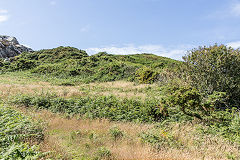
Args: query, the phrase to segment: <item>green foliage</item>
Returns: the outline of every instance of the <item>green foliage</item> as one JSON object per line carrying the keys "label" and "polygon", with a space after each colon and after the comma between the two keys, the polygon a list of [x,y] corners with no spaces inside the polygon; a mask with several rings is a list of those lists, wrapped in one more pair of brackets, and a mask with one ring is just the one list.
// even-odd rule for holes
{"label": "green foliage", "polygon": [[4,67],[4,60],[2,59],[0,59],[0,67]]}
{"label": "green foliage", "polygon": [[108,159],[111,159],[112,153],[111,154],[110,150],[105,147],[100,147],[95,154],[96,154],[96,158],[95,156],[94,160]]}
{"label": "green foliage", "polygon": [[188,55],[183,58],[185,62],[184,69],[185,75],[187,80],[190,80],[191,85],[198,89],[202,93],[208,96],[216,92],[226,92],[227,97],[226,98],[226,102],[221,105],[221,106],[226,108],[236,106],[234,107],[239,107],[240,103],[240,71],[239,73],[240,67],[240,53],[239,49],[235,50],[233,48],[222,45],[218,46],[218,45],[207,47],[200,47],[191,51]]}
{"label": "green foliage", "polygon": [[238,142],[236,143],[240,144],[240,119],[239,112],[236,108],[232,108],[234,109],[223,111],[216,111],[211,113],[211,117],[215,117],[213,118],[219,120],[212,123],[206,128],[200,128],[201,132],[205,134],[210,134],[223,136],[225,138],[231,141],[232,142]]}
{"label": "green foliage", "polygon": [[115,62],[111,62],[99,68],[98,72],[94,75],[94,79],[96,80],[101,79],[103,81],[112,81],[125,79],[131,76],[131,72],[132,73],[134,72],[136,68],[132,66],[127,65],[123,63]]}
{"label": "green foliage", "polygon": [[181,112],[186,115],[191,117],[195,117],[205,122],[211,123],[216,122],[220,122],[225,121],[221,118],[217,116],[214,116],[215,113],[220,113],[220,110],[218,106],[225,102],[226,93],[224,92],[213,92],[213,94],[207,96],[203,96],[197,89],[186,84],[185,85],[181,85],[177,83],[171,83],[166,86],[164,86],[165,90],[164,92],[165,96],[161,99],[162,104],[160,105],[167,109],[169,116],[174,116],[174,114],[178,114],[178,112]]}
{"label": "green foliage", "polygon": [[149,122],[158,121],[165,117],[165,115],[161,113],[158,108],[158,104],[157,100],[150,99],[143,102],[141,100],[131,99],[118,99],[117,97],[111,96],[87,97],[82,97],[75,99],[67,99],[48,96],[34,96],[20,95],[18,96],[14,96],[11,101],[12,103],[20,105],[31,106],[42,109],[43,108],[48,109],[54,112],[66,113],[71,115],[72,114],[80,114],[88,118],[107,118],[114,121],[126,121],[145,122]]}
{"label": "green foliage", "polygon": [[155,129],[154,129],[147,132],[143,132],[138,136],[140,137],[142,142],[145,143],[147,143],[151,145],[155,148],[157,149],[166,148],[181,148],[183,145],[171,134],[170,133],[163,130]]}
{"label": "green foliage", "polygon": [[217,106],[223,102],[226,95],[224,92],[215,92],[207,97],[205,97],[196,89],[187,85],[174,85],[172,84],[166,87],[165,96],[162,101],[162,105],[167,105],[168,116],[170,117],[166,119],[174,122],[179,121],[191,121],[193,117],[198,118],[203,124],[207,126],[206,128],[202,129],[204,134],[206,133],[216,135],[220,135],[228,139],[233,142],[236,142],[240,144],[240,130],[239,126],[240,124],[239,111],[235,108],[228,109],[224,110],[219,109]]}
{"label": "green foliage", "polygon": [[1,155],[0,156],[1,159],[4,160],[22,159],[29,160],[36,160],[45,156],[46,156],[46,153],[44,153],[40,152],[38,147],[36,146],[32,146],[30,147],[29,145],[20,143],[21,144],[17,144],[15,143],[6,148],[6,152]]}
{"label": "green foliage", "polygon": [[68,47],[63,47],[62,46],[52,49],[48,49],[42,50],[35,52],[28,53],[24,53],[18,56],[20,57],[31,60],[37,60],[41,63],[43,62],[50,63],[54,63],[70,59],[81,59],[84,57],[88,57],[87,53],[85,51],[77,49],[78,48]]}
{"label": "green foliage", "polygon": [[173,106],[179,106],[180,110],[181,111],[185,114],[189,116],[196,117],[200,119],[202,119],[202,112],[206,112],[207,111],[206,108],[201,105],[201,96],[199,92],[194,88],[187,86],[173,86],[169,88],[168,93],[169,93],[168,97],[166,101],[167,104]]}
{"label": "green foliage", "polygon": [[33,68],[36,66],[36,61],[32,60],[25,59],[23,58],[19,58],[18,60],[11,64],[10,69],[11,70],[15,71],[16,70],[25,70]]}
{"label": "green foliage", "polygon": [[139,69],[138,69],[135,74],[135,76],[139,83],[152,83],[156,81],[158,77],[158,73],[147,67],[143,67]]}
{"label": "green foliage", "polygon": [[[113,55],[102,52],[95,55],[90,56],[89,57],[85,51],[70,47],[58,47],[58,48],[43,50],[38,51],[29,53],[23,53],[18,56],[11,59],[10,62],[5,62],[2,60],[0,60],[0,67],[1,72],[9,72],[25,70],[29,71],[35,75],[45,75],[48,77],[56,77],[64,79],[69,79],[77,77],[78,81],[87,83],[97,81],[103,82],[108,81],[122,80],[126,80],[135,81],[135,73],[139,68],[143,68],[136,73],[137,77],[140,76],[144,76],[144,81],[140,83],[152,83],[155,79],[156,73],[164,68],[171,66],[172,67],[177,66],[180,62],[171,59],[149,54],[125,55]],[[147,67],[152,71],[154,70],[153,74],[148,72],[147,70],[142,70]]]}
{"label": "green foliage", "polygon": [[111,136],[114,140],[114,141],[118,140],[122,138],[124,134],[123,133],[118,127],[112,127],[114,128],[110,128],[109,132]]}
{"label": "green foliage", "polygon": [[43,140],[43,136],[42,129],[38,126],[35,124],[31,123],[31,122],[28,118],[13,110],[6,107],[0,106],[0,159],[8,160],[15,159],[38,159],[44,156],[44,154],[40,152],[38,148],[35,146],[30,147],[27,143],[23,143],[28,141],[35,142],[40,142]]}

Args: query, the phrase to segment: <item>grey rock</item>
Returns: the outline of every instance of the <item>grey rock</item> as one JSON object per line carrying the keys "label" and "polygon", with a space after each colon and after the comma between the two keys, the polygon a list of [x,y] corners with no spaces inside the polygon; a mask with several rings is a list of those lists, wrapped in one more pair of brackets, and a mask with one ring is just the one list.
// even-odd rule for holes
{"label": "grey rock", "polygon": [[5,36],[1,36],[0,34],[0,58],[7,58],[16,56],[22,53],[23,52],[33,52],[33,50],[32,49],[20,44],[19,43],[15,37]]}

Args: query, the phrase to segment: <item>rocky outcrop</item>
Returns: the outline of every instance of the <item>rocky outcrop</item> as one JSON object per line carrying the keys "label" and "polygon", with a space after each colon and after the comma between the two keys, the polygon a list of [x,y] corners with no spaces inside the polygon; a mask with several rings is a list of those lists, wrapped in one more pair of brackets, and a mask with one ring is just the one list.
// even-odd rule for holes
{"label": "rocky outcrop", "polygon": [[8,58],[16,56],[22,53],[23,52],[30,52],[34,51],[32,49],[27,47],[23,45],[22,44],[21,46],[15,37],[5,36],[1,36],[0,34],[0,58]]}

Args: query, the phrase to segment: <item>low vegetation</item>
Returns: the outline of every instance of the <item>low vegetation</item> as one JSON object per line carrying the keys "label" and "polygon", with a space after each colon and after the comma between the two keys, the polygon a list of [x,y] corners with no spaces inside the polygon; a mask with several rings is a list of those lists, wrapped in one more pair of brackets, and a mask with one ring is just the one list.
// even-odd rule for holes
{"label": "low vegetation", "polygon": [[133,99],[119,99],[113,96],[100,96],[92,98],[90,97],[83,97],[75,99],[70,99],[58,98],[50,95],[42,96],[38,96],[18,95],[20,96],[15,96],[11,99],[11,103],[16,104],[22,106],[30,107],[34,107],[38,109],[48,109],[55,113],[64,113],[69,115],[69,116],[78,114],[84,117],[93,119],[100,118],[107,118],[114,121],[123,121],[146,122],[156,122],[161,120],[165,115],[164,110],[160,110],[158,103],[154,100],[146,100],[143,102],[139,100]]}
{"label": "low vegetation", "polygon": [[59,47],[54,49],[42,50],[30,53],[23,53],[20,55],[9,60],[11,61],[9,62],[0,61],[1,72],[26,71],[39,75],[46,75],[63,79],[73,79],[77,77],[78,82],[83,82],[87,83],[96,81],[101,82],[121,80],[135,81],[139,81],[141,83],[151,83],[157,80],[157,75],[165,68],[174,67],[181,62],[179,62],[171,59],[150,54],[124,55],[113,55],[102,52],[95,55],[89,56],[85,51],[70,47]]}
{"label": "low vegetation", "polygon": [[0,105],[0,132],[1,130],[0,139],[0,159],[6,160],[17,159],[38,159],[46,156],[46,153],[42,153],[37,145],[33,145],[33,144],[37,144],[44,140],[44,136],[42,130],[37,124],[32,123],[30,119],[24,116],[20,113],[15,111],[15,110],[9,108],[2,105]]}
{"label": "low vegetation", "polygon": [[[29,53],[24,53],[7,61],[1,60],[0,95],[6,105],[13,106],[23,114],[31,116],[35,119],[44,121],[49,124],[44,132],[46,138],[40,145],[41,150],[52,150],[62,159],[200,159],[239,159],[240,135],[239,97],[240,91],[239,67],[240,63],[240,51],[223,45],[215,45],[208,47],[200,47],[189,52],[181,62],[149,54],[127,55],[111,55],[103,52],[90,56],[84,51],[69,47],[61,47]],[[19,145],[28,141],[24,138]],[[31,142],[27,146],[35,144]]]}

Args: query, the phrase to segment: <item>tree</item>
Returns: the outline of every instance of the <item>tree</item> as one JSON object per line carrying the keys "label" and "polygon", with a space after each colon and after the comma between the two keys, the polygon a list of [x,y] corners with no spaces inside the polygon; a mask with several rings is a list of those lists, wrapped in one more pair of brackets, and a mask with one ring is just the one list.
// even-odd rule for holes
{"label": "tree", "polygon": [[224,45],[216,45],[218,44],[208,47],[200,47],[196,49],[191,50],[187,55],[183,57],[184,60],[183,71],[185,79],[194,87],[196,88],[207,97],[217,92],[226,92],[225,102],[221,104],[221,107],[239,107],[240,103],[240,50],[231,48]]}

